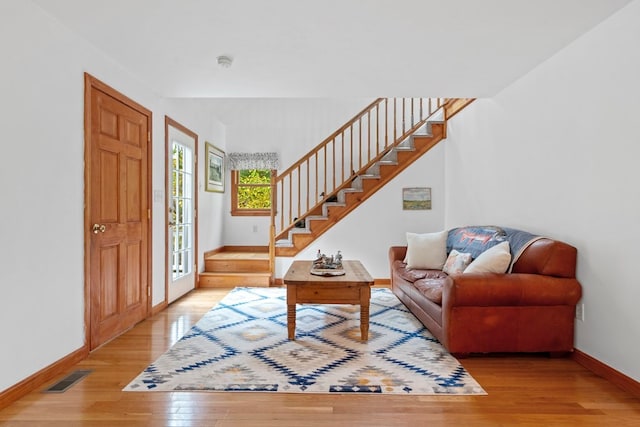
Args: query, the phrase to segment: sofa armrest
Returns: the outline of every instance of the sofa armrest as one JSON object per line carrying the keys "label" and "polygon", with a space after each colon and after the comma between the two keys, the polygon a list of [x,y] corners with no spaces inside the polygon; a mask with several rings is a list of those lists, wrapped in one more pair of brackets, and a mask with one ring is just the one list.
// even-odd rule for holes
{"label": "sofa armrest", "polygon": [[542,238],[533,242],[524,250],[519,258],[514,264],[512,270],[513,273],[525,273],[568,278],[575,278],[576,269],[577,249],[566,243],[546,238]]}
{"label": "sofa armrest", "polygon": [[408,246],[391,246],[389,249],[388,253],[389,259],[390,264],[393,265],[394,261],[397,260],[403,261],[406,255],[407,247]]}
{"label": "sofa armrest", "polygon": [[581,285],[576,279],[562,278],[532,274],[468,273],[470,274],[458,274],[450,276],[452,280],[446,282],[443,289],[443,296],[442,305],[445,312],[456,306],[540,306],[563,305],[575,305],[581,297]]}

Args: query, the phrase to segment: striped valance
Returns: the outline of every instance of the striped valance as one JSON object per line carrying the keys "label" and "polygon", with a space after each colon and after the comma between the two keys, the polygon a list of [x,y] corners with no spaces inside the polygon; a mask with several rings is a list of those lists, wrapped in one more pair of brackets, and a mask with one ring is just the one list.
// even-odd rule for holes
{"label": "striped valance", "polygon": [[272,152],[268,153],[229,153],[227,157],[229,169],[234,170],[259,169],[279,169],[279,158],[278,153]]}

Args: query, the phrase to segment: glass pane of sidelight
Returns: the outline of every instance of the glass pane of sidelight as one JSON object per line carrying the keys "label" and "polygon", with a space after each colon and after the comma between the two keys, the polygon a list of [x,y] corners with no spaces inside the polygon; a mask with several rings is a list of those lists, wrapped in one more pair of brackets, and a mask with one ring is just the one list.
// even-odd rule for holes
{"label": "glass pane of sidelight", "polygon": [[193,226],[192,222],[194,193],[193,183],[194,179],[193,162],[193,153],[191,148],[174,141],[172,154],[172,206],[174,211],[169,218],[174,220],[172,246],[172,276],[174,280],[187,275],[191,273],[193,268],[193,253],[192,240]]}

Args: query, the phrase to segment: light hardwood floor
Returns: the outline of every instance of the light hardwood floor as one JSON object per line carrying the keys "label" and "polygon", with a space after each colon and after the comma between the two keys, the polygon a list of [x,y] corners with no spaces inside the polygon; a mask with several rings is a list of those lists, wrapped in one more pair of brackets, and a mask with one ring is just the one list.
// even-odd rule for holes
{"label": "light hardwood floor", "polygon": [[167,349],[229,291],[222,289],[203,289],[192,292],[160,313],[95,351],[73,369],[93,369],[93,373],[64,393],[46,394],[36,391],[0,411],[0,426],[207,426],[218,427],[257,426],[271,427],[340,426],[564,426],[640,426],[640,401],[569,359],[552,359],[542,356],[478,356],[461,360],[463,365],[487,392],[488,396],[436,396],[432,397],[274,394],[260,393],[138,393],[121,391],[124,386]]}

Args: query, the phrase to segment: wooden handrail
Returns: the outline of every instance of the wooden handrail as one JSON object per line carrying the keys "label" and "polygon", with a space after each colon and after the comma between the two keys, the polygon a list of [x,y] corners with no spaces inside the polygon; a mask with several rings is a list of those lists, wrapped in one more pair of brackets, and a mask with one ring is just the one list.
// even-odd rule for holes
{"label": "wooden handrail", "polygon": [[279,175],[281,177],[289,174],[296,168],[298,164],[303,163],[307,159],[312,157],[312,156],[323,148],[338,135],[342,132],[348,128],[357,120],[368,112],[372,108],[377,104],[385,98],[379,98],[366,107],[349,121],[320,143],[299,160]]}

